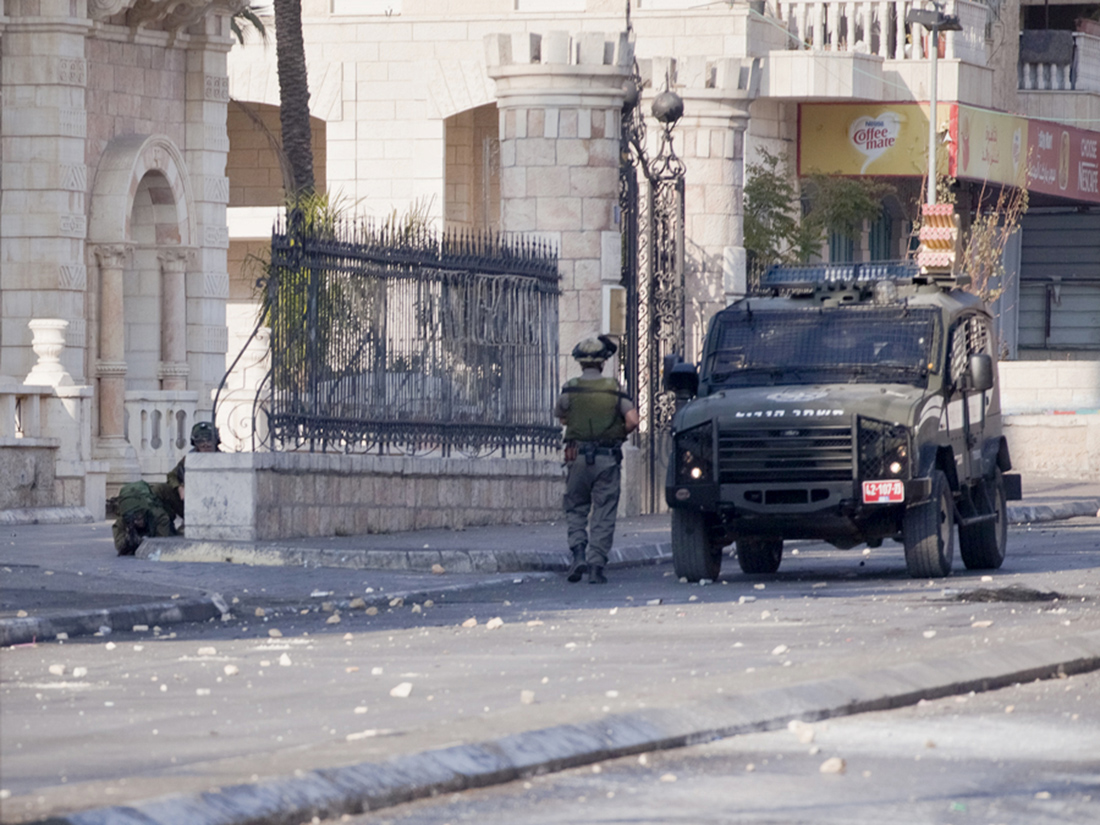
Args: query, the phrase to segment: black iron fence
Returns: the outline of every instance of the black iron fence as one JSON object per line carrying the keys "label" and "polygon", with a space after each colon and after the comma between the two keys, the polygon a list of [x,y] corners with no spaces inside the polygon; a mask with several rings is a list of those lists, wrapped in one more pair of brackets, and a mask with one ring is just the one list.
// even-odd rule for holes
{"label": "black iron fence", "polygon": [[493,234],[438,234],[423,228],[399,228],[349,221],[314,231],[294,212],[288,223],[275,227],[266,297],[271,339],[269,430],[273,448],[319,451],[480,455],[555,448],[560,444],[560,428],[551,415],[558,387],[558,268],[556,252],[541,242],[505,239]]}

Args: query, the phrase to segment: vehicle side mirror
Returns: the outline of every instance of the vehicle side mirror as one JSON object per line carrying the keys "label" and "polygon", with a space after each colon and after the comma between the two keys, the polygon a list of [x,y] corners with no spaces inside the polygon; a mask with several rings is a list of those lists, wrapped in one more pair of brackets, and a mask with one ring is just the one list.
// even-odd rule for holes
{"label": "vehicle side mirror", "polygon": [[992,388],[994,383],[992,357],[988,354],[975,354],[970,357],[968,376],[969,389],[975,392],[984,392]]}
{"label": "vehicle side mirror", "polygon": [[694,397],[698,393],[699,378],[698,373],[694,364],[679,362],[672,366],[665,374],[665,381],[667,389],[675,393],[677,399],[686,399]]}

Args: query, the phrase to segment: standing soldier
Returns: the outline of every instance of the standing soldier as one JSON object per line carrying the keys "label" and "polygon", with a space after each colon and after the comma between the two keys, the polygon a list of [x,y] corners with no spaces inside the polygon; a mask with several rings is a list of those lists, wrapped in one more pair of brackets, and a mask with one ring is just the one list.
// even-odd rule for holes
{"label": "standing soldier", "polygon": [[572,583],[579,582],[587,571],[590,584],[604,584],[607,580],[603,573],[613,541],[620,491],[622,451],[621,446],[627,435],[638,427],[639,415],[633,403],[614,378],[601,376],[603,365],[616,351],[616,344],[608,336],[601,336],[580,340],[571,354],[582,367],[582,375],[566,383],[556,404],[555,414],[566,427],[564,455],[568,468],[564,503],[572,561],[566,578]]}

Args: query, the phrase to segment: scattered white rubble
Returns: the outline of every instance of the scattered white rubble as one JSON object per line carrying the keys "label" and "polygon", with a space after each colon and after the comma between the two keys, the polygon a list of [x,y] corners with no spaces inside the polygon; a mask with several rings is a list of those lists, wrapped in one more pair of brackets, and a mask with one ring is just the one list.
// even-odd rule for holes
{"label": "scattered white rubble", "polygon": [[216,648],[212,647],[200,647],[198,650],[197,655],[202,656],[216,656]]}
{"label": "scattered white rubble", "polygon": [[491,619],[486,623],[485,627],[489,630],[493,630],[498,629],[504,625],[504,622],[502,618],[498,616]]}
{"label": "scattered white rubble", "polygon": [[288,654],[283,652],[280,657],[278,662],[280,666],[288,667],[291,666],[292,662]]}
{"label": "scattered white rubble", "polygon": [[531,690],[522,690],[520,694],[520,700],[521,704],[528,705],[535,703],[535,693]]}
{"label": "scattered white rubble", "polygon": [[408,698],[412,691],[413,687],[412,682],[402,682],[391,689],[389,695],[395,698]]}
{"label": "scattered white rubble", "polygon": [[819,771],[824,774],[843,774],[846,770],[846,761],[839,757],[831,757],[823,762],[819,768]]}

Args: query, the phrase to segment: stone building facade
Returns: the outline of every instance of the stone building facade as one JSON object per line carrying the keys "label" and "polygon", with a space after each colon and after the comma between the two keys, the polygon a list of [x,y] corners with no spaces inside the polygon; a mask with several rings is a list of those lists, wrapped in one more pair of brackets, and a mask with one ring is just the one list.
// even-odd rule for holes
{"label": "stone building facade", "polygon": [[[0,510],[24,506],[84,508],[101,517],[104,493],[129,480],[166,473],[186,448],[191,422],[210,413],[212,393],[224,373],[226,342],[225,304],[228,293],[226,207],[228,200],[226,112],[229,94],[226,58],[230,48],[230,6],[203,2],[177,3],[152,0],[9,0],[0,21],[0,291],[0,399],[5,413],[0,443],[3,461],[22,467],[22,483]],[[31,329],[44,319],[53,321],[51,331]]]}

